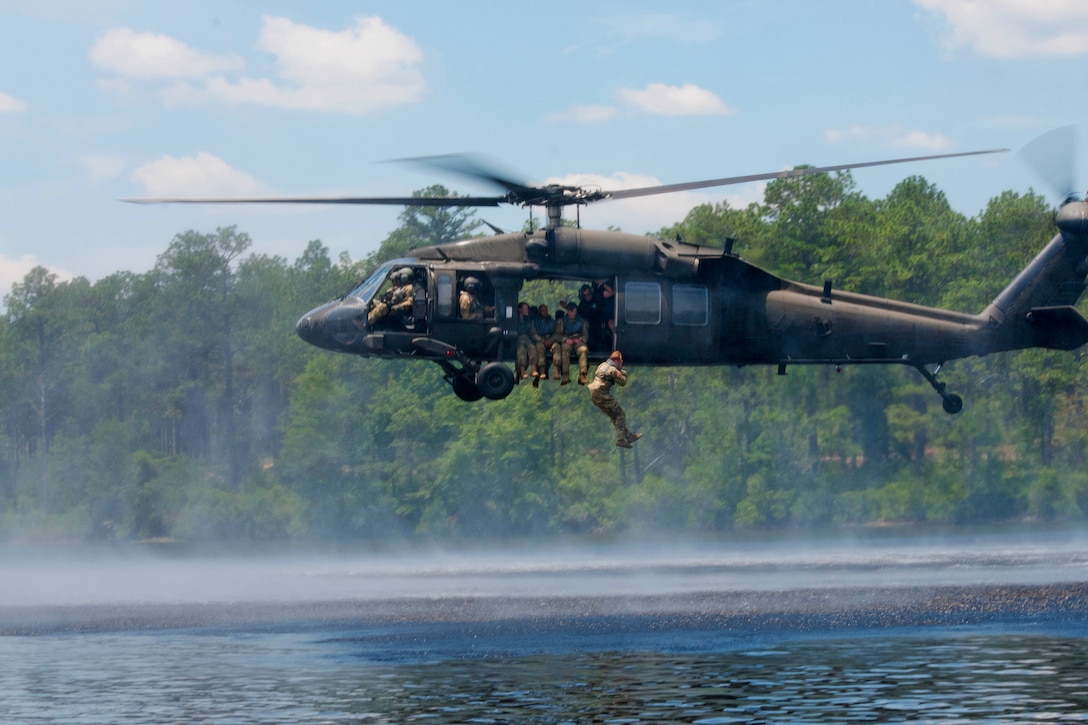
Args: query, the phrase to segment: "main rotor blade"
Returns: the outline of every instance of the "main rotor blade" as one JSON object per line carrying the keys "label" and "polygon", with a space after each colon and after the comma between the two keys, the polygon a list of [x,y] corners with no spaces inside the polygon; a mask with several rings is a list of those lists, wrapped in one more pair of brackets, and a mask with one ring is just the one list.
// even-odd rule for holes
{"label": "main rotor blade", "polygon": [[1070,125],[1051,130],[1031,141],[1020,150],[1018,157],[1024,162],[1055,192],[1065,199],[1078,193],[1075,176],[1074,167],[1076,156],[1076,128]]}
{"label": "main rotor blade", "polygon": [[409,162],[442,169],[475,179],[487,181],[507,191],[506,195],[495,197],[318,197],[311,196],[291,197],[246,197],[242,198],[198,197],[125,198],[126,202],[140,204],[173,203],[208,204],[234,203],[241,204],[319,204],[425,206],[446,207],[494,207],[506,203],[517,204],[528,198],[537,199],[542,192],[537,188],[508,179],[477,157],[465,154],[442,155],[396,159],[391,162]]}
{"label": "main rotor blade", "polygon": [[537,187],[510,180],[469,155],[459,154],[399,159],[434,166],[495,184],[507,190],[507,194],[495,197],[327,197],[305,196],[271,197],[184,197],[124,198],[120,201],[137,204],[304,204],[327,205],[376,205],[452,207],[494,207],[505,203],[528,205],[558,206],[610,199],[623,199],[781,178],[786,178],[851,169],[929,160],[1007,152],[1008,148],[923,156],[820,167],[812,167],[700,181],[600,192],[575,198],[567,197],[568,192],[578,192],[578,187]]}
{"label": "main rotor blade", "polygon": [[621,199],[691,190],[744,183],[756,181],[796,177],[851,169],[948,158],[1008,152],[1008,148],[934,155],[819,167],[798,168],[775,172],[721,178],[717,179],[602,192],[604,198]]}
{"label": "main rotor blade", "polygon": [[539,191],[527,182],[513,180],[506,174],[497,170],[495,164],[478,155],[461,153],[394,159],[390,161],[398,163],[411,163],[439,169],[477,180],[482,180],[504,189],[519,197],[528,194],[534,194]]}
{"label": "main rotor blade", "polygon": [[370,205],[424,206],[447,207],[471,207],[494,206],[510,202],[506,197],[235,197],[163,197],[159,198],[122,198],[121,201],[137,204],[164,204],[168,203],[189,204],[311,204]]}

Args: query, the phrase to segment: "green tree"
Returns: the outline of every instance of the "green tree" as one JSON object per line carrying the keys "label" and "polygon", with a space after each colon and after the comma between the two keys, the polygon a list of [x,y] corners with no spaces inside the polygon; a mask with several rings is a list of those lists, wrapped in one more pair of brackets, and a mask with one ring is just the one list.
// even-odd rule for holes
{"label": "green tree", "polygon": [[80,344],[80,337],[88,331],[83,312],[89,289],[87,280],[80,278],[67,282],[57,282],[57,275],[37,266],[29,272],[22,283],[16,283],[6,299],[7,319],[19,366],[15,384],[21,392],[13,403],[24,410],[18,429],[13,431],[17,446],[29,457],[35,458],[38,468],[38,501],[46,512],[53,508],[50,476],[50,445],[57,432],[62,429],[72,407],[68,398],[72,367],[79,363],[75,353]]}
{"label": "green tree", "polygon": [[815,278],[826,277],[829,271],[828,260],[833,254],[842,254],[843,239],[834,235],[842,229],[842,223],[833,224],[837,209],[846,202],[858,199],[851,176],[847,171],[832,175],[824,174],[778,179],[769,183],[766,189],[762,214],[771,223],[771,242],[757,254],[757,261],[787,278],[810,282]]}
{"label": "green tree", "polygon": [[[236,437],[234,357],[235,353],[234,322],[237,312],[235,261],[252,244],[249,236],[231,227],[217,229],[214,234],[201,234],[191,231],[176,236],[158,260],[155,268],[165,304],[162,322],[171,326],[180,349],[176,382],[171,381],[166,392],[169,408],[177,424],[173,431],[178,450],[199,456],[214,455],[226,464],[226,478],[233,487],[241,480],[241,465]],[[224,433],[220,436],[214,434],[217,428]]]}
{"label": "green tree", "polygon": [[951,209],[945,194],[921,177],[913,176],[899,183],[886,198],[877,204],[875,248],[883,265],[878,294],[923,304],[938,304],[947,290],[961,279],[963,261],[967,252],[968,238],[966,220]]}

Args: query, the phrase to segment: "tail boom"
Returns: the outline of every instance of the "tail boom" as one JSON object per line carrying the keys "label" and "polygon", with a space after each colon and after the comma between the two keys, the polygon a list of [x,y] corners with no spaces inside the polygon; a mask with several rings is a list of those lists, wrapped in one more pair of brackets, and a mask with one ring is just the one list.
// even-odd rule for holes
{"label": "tail boom", "polygon": [[1074,306],[1085,290],[1088,268],[1088,202],[1069,202],[1062,206],[1057,216],[1059,232],[994,300],[981,315],[988,323],[988,343],[986,353],[1035,347],[1065,350],[1072,350],[1088,343],[1088,322]]}

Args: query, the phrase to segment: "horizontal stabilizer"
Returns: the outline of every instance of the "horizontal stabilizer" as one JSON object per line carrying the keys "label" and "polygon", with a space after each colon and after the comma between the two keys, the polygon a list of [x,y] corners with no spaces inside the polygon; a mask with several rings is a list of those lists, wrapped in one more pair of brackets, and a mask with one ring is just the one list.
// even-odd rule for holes
{"label": "horizontal stabilizer", "polygon": [[1073,350],[1088,343],[1088,321],[1073,306],[1057,306],[1053,307],[1036,307],[1031,309],[1027,315],[1027,319],[1031,327],[1035,346],[1063,350]]}

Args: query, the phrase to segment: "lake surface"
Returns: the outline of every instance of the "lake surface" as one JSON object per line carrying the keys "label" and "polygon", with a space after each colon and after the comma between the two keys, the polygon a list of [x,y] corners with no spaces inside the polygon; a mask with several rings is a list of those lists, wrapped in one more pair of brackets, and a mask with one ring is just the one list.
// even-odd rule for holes
{"label": "lake surface", "polygon": [[1069,530],[902,537],[879,532],[848,539],[653,545],[507,547],[502,551],[219,557],[125,551],[64,553],[7,549],[0,567],[0,722],[404,723],[759,722],[1077,722],[1088,717],[1088,536]]}

